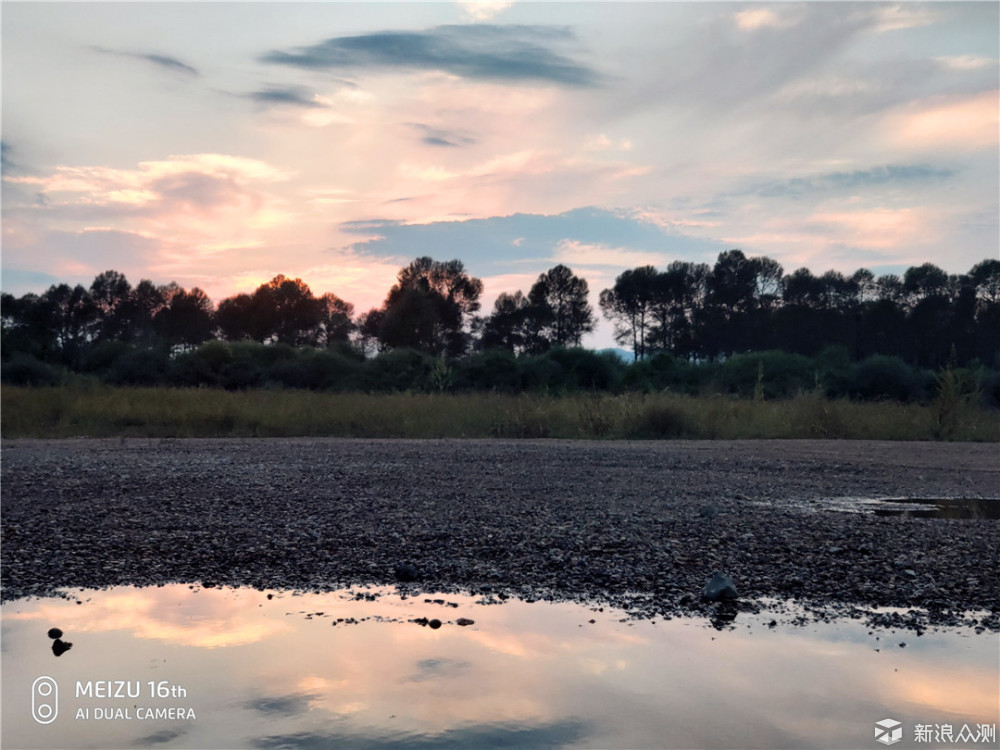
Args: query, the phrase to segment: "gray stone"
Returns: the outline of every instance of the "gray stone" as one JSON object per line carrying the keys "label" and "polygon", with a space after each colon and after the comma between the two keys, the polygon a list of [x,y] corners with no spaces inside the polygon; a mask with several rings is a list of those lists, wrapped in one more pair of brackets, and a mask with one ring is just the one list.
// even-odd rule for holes
{"label": "gray stone", "polygon": [[714,601],[729,600],[739,598],[735,585],[730,577],[719,572],[714,572],[707,581],[702,591],[702,599],[709,601]]}

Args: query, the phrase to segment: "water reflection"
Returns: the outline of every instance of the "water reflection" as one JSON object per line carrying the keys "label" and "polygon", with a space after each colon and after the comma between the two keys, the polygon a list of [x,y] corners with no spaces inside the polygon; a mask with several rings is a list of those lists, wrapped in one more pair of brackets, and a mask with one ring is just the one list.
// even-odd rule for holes
{"label": "water reflection", "polygon": [[878,516],[913,518],[935,518],[957,520],[1000,520],[1000,500],[971,498],[952,498],[948,499],[920,499],[886,500],[882,502],[891,503],[899,507],[885,508],[875,508],[874,513]]}
{"label": "water reflection", "polygon": [[[457,595],[401,597],[394,589],[370,589],[367,597],[345,592],[315,595],[172,586],[146,589],[122,588],[81,594],[83,605],[57,598],[16,602],[3,606],[3,747],[60,748],[163,747],[167,748],[614,747],[873,747],[873,722],[890,716],[911,728],[917,723],[997,723],[997,637],[956,631],[914,634],[870,631],[858,622],[769,627],[772,615],[750,616],[725,610],[711,622],[688,620],[620,622],[623,613],[569,604],[509,602],[491,607]],[[42,674],[59,683],[59,717],[47,726],[33,721],[31,685]],[[76,643],[72,651],[53,659],[48,631],[55,626]],[[113,698],[116,681],[138,686],[140,698]],[[438,630],[417,624],[423,618],[441,620]],[[472,626],[456,625],[462,616],[476,621]]]}

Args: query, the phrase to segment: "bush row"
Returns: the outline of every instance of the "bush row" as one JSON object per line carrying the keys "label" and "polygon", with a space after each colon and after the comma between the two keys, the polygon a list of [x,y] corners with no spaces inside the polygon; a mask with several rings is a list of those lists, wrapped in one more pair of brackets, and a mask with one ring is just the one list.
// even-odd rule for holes
{"label": "bush row", "polygon": [[[349,348],[320,350],[306,347],[210,341],[192,351],[177,355],[110,342],[95,347],[84,361],[80,373],[71,373],[18,352],[2,368],[2,381],[17,385],[59,385],[82,377],[114,385],[208,387],[232,390],[275,387],[341,392],[357,391],[370,393],[423,392],[573,393],[582,391],[659,393],[668,392],[690,395],[723,394],[760,400],[786,399],[805,393],[817,393],[832,398],[927,403],[937,395],[940,374],[908,366],[901,358],[878,355],[853,364],[844,348],[832,347],[813,357],[774,351],[736,355],[719,362],[693,362],[662,353],[642,361],[627,364],[612,352],[557,348],[540,355],[518,357],[501,350],[483,352],[450,361],[409,349],[396,349],[367,360]],[[1000,407],[1000,372],[984,365],[952,371],[960,395],[981,400],[984,406]]]}

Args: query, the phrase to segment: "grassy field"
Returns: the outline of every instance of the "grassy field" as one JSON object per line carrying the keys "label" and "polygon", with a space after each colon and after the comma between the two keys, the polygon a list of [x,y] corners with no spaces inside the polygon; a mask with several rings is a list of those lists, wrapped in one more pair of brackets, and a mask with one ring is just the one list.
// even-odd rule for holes
{"label": "grassy field", "polygon": [[702,439],[795,438],[1000,441],[1000,413],[960,402],[927,405],[833,401],[812,395],[774,401],[656,394],[546,396],[483,394],[339,394],[294,390],[252,390],[237,392],[209,389],[82,387],[36,388],[5,386],[1,391],[0,432],[4,438],[131,437],[245,437],[314,436],[392,438],[455,437],[637,439],[687,438]]}

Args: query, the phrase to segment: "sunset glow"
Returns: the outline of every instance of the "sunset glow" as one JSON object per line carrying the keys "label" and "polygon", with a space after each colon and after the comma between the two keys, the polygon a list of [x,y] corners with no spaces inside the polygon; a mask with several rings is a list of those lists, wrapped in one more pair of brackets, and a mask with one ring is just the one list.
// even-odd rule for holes
{"label": "sunset glow", "polygon": [[[814,271],[898,273],[909,264],[931,262],[954,274],[998,253],[1000,25],[996,3],[881,4],[573,3],[458,2],[399,4],[197,4],[8,4],[3,9],[3,291],[21,294],[61,282],[86,284],[110,267],[130,277],[204,288],[216,302],[280,273],[304,279],[318,295],[330,290],[362,310],[381,303],[396,270],[430,246],[437,259],[459,258],[483,283],[487,309],[511,276],[533,277],[560,262],[580,265],[594,296],[622,270],[647,262],[661,267],[676,259],[708,263],[729,247],[774,258],[789,271],[805,262]],[[567,227],[559,216],[589,208],[628,219],[643,242],[593,223]],[[518,214],[537,217],[508,254],[498,253],[488,220],[516,221]],[[590,343],[608,344],[603,326]],[[391,240],[379,229],[392,223]]]}

